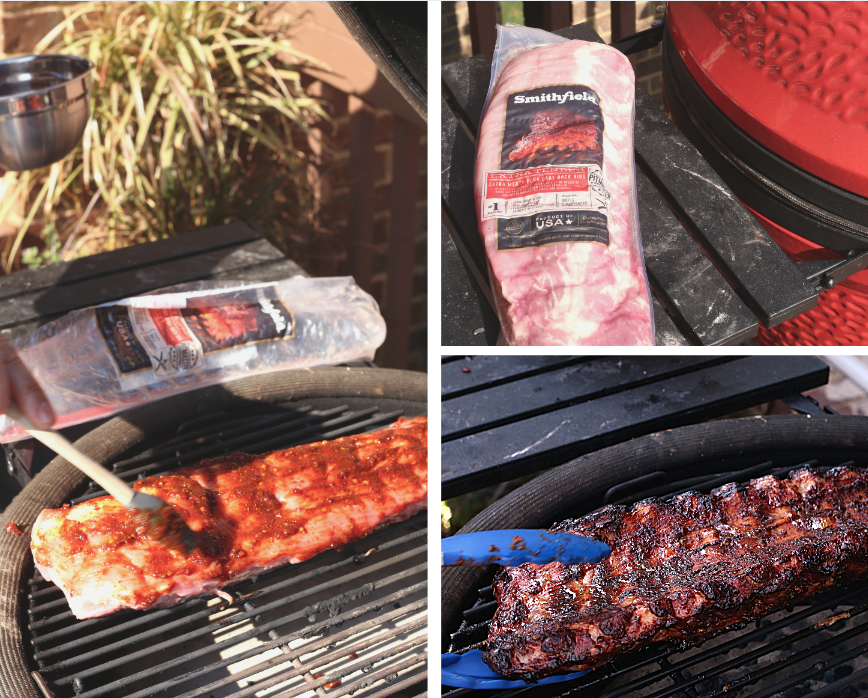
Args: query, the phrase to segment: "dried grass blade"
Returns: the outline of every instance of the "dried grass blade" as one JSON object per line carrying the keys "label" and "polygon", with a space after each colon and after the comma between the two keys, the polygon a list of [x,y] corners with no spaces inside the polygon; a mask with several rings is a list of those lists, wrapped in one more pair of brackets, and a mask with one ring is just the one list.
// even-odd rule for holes
{"label": "dried grass blade", "polygon": [[45,197],[49,187],[49,180],[46,180],[30,209],[21,226],[13,244],[7,259],[6,273],[10,273],[12,265],[19,252],[21,244],[42,202]]}

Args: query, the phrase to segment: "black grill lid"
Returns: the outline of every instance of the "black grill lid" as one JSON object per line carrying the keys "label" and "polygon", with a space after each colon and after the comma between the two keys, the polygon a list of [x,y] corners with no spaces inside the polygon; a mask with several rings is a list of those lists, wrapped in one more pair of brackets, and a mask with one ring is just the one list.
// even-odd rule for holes
{"label": "black grill lid", "polygon": [[427,4],[422,2],[328,2],[353,37],[371,58],[382,73],[410,104],[423,119],[427,120]]}

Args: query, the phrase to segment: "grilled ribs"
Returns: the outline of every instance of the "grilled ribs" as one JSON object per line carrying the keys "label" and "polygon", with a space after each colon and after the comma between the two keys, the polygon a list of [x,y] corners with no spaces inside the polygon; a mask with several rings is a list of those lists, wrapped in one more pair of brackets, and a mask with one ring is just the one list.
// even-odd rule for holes
{"label": "grilled ribs", "polygon": [[868,470],[841,467],[822,474],[808,468],[795,471],[784,481],[769,475],[752,481],[747,486],[725,485],[707,495],[691,491],[666,501],[647,499],[631,507],[609,506],[583,518],[563,522],[552,528],[605,541],[613,549],[610,557],[596,564],[529,564],[501,570],[493,586],[498,608],[490,627],[485,661],[496,673],[531,681],[560,671],[589,669],[603,665],[622,653],[647,646],[651,641],[667,641],[686,647],[768,615],[835,583],[856,578],[868,571]]}
{"label": "grilled ribs", "polygon": [[530,131],[521,138],[509,154],[510,161],[519,160],[537,152],[551,149],[581,151],[589,151],[597,149],[597,131],[594,122],[564,107],[559,107],[539,112],[530,119]]}
{"label": "grilled ribs", "polygon": [[38,570],[62,589],[77,619],[102,616],[122,608],[144,609],[169,607],[197,594],[214,593],[226,586],[285,564],[302,562],[327,549],[338,549],[389,523],[402,520],[425,508],[427,493],[427,419],[402,419],[390,427],[374,432],[296,447],[260,456],[239,453],[214,459],[164,475],[150,477],[133,484],[134,489],[155,495],[172,505],[197,534],[199,545],[188,559],[148,535],[147,526],[112,497],[99,497],[70,508],[42,511],[33,526],[31,547]]}

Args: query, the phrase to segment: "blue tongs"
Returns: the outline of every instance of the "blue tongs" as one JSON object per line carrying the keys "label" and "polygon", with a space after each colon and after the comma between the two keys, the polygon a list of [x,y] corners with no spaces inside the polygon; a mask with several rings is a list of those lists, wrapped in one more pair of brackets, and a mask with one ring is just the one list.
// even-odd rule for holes
{"label": "blue tongs", "polygon": [[[555,560],[565,564],[594,563],[609,555],[611,551],[605,543],[567,533],[555,533],[544,530],[511,529],[461,534],[441,540],[441,564],[445,566],[498,564],[506,566],[515,566],[525,563],[546,564]],[[462,654],[441,654],[441,683],[446,686],[480,689],[500,689],[522,687],[526,685],[524,681],[507,679],[495,673],[483,662],[481,650],[472,650]],[[580,677],[587,672],[583,671],[548,677],[537,682],[541,684],[562,682]]]}

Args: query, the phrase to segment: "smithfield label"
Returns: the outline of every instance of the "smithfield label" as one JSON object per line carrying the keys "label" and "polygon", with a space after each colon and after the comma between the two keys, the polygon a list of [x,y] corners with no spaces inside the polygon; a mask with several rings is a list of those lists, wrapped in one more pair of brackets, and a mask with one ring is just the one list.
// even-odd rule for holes
{"label": "smithfield label", "polygon": [[562,242],[594,242],[609,246],[608,207],[611,196],[603,177],[603,118],[598,95],[586,86],[556,85],[514,93],[508,97],[501,149],[501,169],[484,173],[482,219],[496,219],[498,250],[518,249]]}
{"label": "smithfield label", "polygon": [[[127,304],[105,305],[94,308],[97,325],[118,368],[122,388],[128,390],[194,370],[208,368],[209,355],[261,342],[277,341],[294,337],[295,325],[293,314],[277,296],[273,285],[255,288],[231,290],[181,299],[156,308],[149,297],[147,301],[134,298]],[[166,294],[173,299],[184,294]]]}

